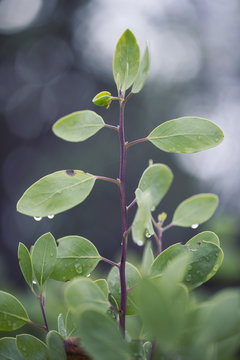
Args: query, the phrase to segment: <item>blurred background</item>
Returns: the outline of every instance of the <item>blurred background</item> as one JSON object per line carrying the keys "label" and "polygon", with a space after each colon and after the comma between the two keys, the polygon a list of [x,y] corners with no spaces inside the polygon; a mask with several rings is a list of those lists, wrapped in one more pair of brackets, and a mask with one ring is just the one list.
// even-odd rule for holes
{"label": "blurred background", "polygon": [[[221,200],[218,209],[212,220],[196,229],[172,228],[164,237],[164,248],[170,244],[187,241],[199,231],[212,230],[219,235],[225,255],[224,264],[219,272],[208,284],[208,289],[216,289],[228,286],[237,286],[240,282],[239,216],[240,212],[240,141],[240,99],[240,2],[236,0],[227,1],[187,0],[147,0],[118,1],[102,0],[0,0],[0,184],[1,188],[0,281],[2,289],[15,288],[15,294],[24,286],[17,259],[17,246],[20,241],[29,247],[45,232],[51,231],[56,239],[68,235],[81,235],[92,241],[97,247],[101,255],[118,260],[120,240],[120,219],[119,196],[117,187],[109,183],[97,182],[92,192],[85,202],[74,208],[51,219],[36,220],[16,212],[16,202],[29,186],[43,176],[61,169],[77,169],[104,176],[118,178],[119,164],[119,144],[117,134],[109,129],[104,129],[83,143],[67,143],[54,136],[50,128],[57,119],[71,112],[86,109],[97,111],[108,124],[118,125],[118,104],[114,102],[108,110],[95,107],[91,100],[99,91],[108,90],[115,96],[116,90],[112,75],[112,60],[116,42],[127,27],[134,32],[143,53],[147,41],[150,47],[151,65],[148,80],[142,92],[131,99],[126,107],[126,136],[129,141],[147,136],[152,129],[164,121],[187,115],[194,115],[210,119],[220,126],[225,134],[225,140],[219,147],[193,155],[167,154],[147,143],[140,144],[129,149],[127,169],[127,197],[130,204],[142,172],[148,165],[149,159],[168,164],[174,173],[174,181],[169,192],[155,214],[166,211],[168,215],[166,224],[170,222],[175,208],[185,198],[200,192],[215,192]],[[129,240],[130,257],[140,257],[142,250]],[[133,217],[135,210],[131,209],[129,219]],[[108,267],[100,267],[100,271],[107,271]]]}

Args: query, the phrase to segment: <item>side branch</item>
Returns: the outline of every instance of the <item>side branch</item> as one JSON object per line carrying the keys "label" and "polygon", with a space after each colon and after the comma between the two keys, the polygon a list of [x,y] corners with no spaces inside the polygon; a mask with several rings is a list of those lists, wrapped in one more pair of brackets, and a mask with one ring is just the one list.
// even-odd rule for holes
{"label": "side branch", "polygon": [[108,124],[106,124],[105,122],[104,127],[112,129],[118,132],[119,130],[119,126],[115,126]]}
{"label": "side branch", "polygon": [[119,268],[121,266],[119,264],[106,258],[102,256],[101,255],[101,260],[108,263],[113,266],[115,266]]}
{"label": "side branch", "polygon": [[131,142],[126,142],[125,145],[126,149],[136,144],[143,142],[148,141],[147,137],[143,138],[141,138],[133,141]]}
{"label": "side branch", "polygon": [[136,204],[136,197],[126,208],[127,211],[133,206]]}
{"label": "side branch", "polygon": [[115,179],[107,177],[101,176],[96,176],[97,179],[102,180],[109,182],[111,182],[117,184],[119,187],[120,182],[119,179]]}

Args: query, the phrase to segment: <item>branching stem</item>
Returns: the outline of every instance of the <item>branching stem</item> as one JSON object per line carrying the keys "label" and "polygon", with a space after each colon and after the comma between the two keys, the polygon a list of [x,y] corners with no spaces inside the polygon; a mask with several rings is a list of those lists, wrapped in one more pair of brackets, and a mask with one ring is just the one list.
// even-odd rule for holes
{"label": "branching stem", "polygon": [[126,142],[125,145],[126,148],[128,148],[136,144],[147,141],[148,140],[146,136],[145,138],[141,138],[130,142]]}
{"label": "branching stem", "polygon": [[45,299],[42,293],[42,288],[40,291],[39,300],[41,309],[44,322],[46,331],[48,332],[49,330],[46,316],[45,309]]}
{"label": "branching stem", "polygon": [[97,179],[105,181],[114,183],[118,185],[118,186],[120,185],[120,181],[119,179],[115,179],[107,177],[101,176],[96,176]]}
{"label": "branching stem", "polygon": [[119,264],[102,256],[101,255],[101,260],[108,263],[113,266],[115,266],[119,268],[121,266]]}
{"label": "branching stem", "polygon": [[136,204],[136,198],[127,206],[126,210],[127,208],[127,211],[133,206]]}
{"label": "branching stem", "polygon": [[119,126],[115,126],[108,124],[106,124],[105,122],[104,127],[112,129],[118,132],[119,130]]}
{"label": "branching stem", "polygon": [[126,206],[125,183],[125,178],[126,156],[125,140],[124,127],[124,109],[127,97],[125,100],[120,103],[120,119],[119,128],[120,150],[120,171],[119,175],[120,183],[120,201],[121,207],[122,229],[122,252],[120,266],[119,268],[120,272],[121,296],[120,315],[119,323],[122,331],[124,337],[125,335],[125,320],[126,310],[127,296],[126,279],[125,270],[126,264],[127,242],[127,237],[126,233],[127,229],[127,213]]}

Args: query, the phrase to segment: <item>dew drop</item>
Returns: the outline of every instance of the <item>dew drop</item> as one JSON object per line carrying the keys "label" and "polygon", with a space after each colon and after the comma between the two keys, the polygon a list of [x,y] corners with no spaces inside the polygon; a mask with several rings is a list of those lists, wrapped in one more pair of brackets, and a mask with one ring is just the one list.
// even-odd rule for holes
{"label": "dew drop", "polygon": [[[151,233],[150,235],[149,231],[146,230],[145,232],[145,236],[148,238],[152,237],[151,236]],[[140,246],[141,246],[141,245],[140,244]]]}
{"label": "dew drop", "polygon": [[90,277],[91,274],[88,274],[87,277]]}
{"label": "dew drop", "polygon": [[53,219],[55,215],[53,213],[52,215],[48,215],[48,217],[49,219]]}
{"label": "dew drop", "polygon": [[74,265],[75,269],[78,274],[81,274],[82,272],[82,265],[77,263],[77,264]]}
{"label": "dew drop", "polygon": [[199,225],[200,224],[194,224],[190,227],[193,229],[197,229]]}
{"label": "dew drop", "polygon": [[32,282],[33,285],[36,285],[37,283],[34,279]]}
{"label": "dew drop", "polygon": [[143,244],[143,241],[139,240],[138,242],[137,240],[137,245],[139,246],[143,246],[144,242]]}
{"label": "dew drop", "polygon": [[36,216],[34,218],[35,221],[41,221],[42,219],[42,217]]}

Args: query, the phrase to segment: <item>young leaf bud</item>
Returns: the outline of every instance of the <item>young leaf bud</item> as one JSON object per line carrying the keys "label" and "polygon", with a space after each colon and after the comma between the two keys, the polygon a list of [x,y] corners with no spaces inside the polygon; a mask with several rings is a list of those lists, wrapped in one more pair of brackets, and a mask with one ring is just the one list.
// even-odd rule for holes
{"label": "young leaf bud", "polygon": [[95,105],[100,106],[106,106],[107,109],[109,107],[112,100],[111,93],[107,91],[102,91],[95,96],[92,101]]}
{"label": "young leaf bud", "polygon": [[167,217],[167,214],[164,212],[162,212],[162,213],[158,215],[158,221],[162,224],[163,224]]}

